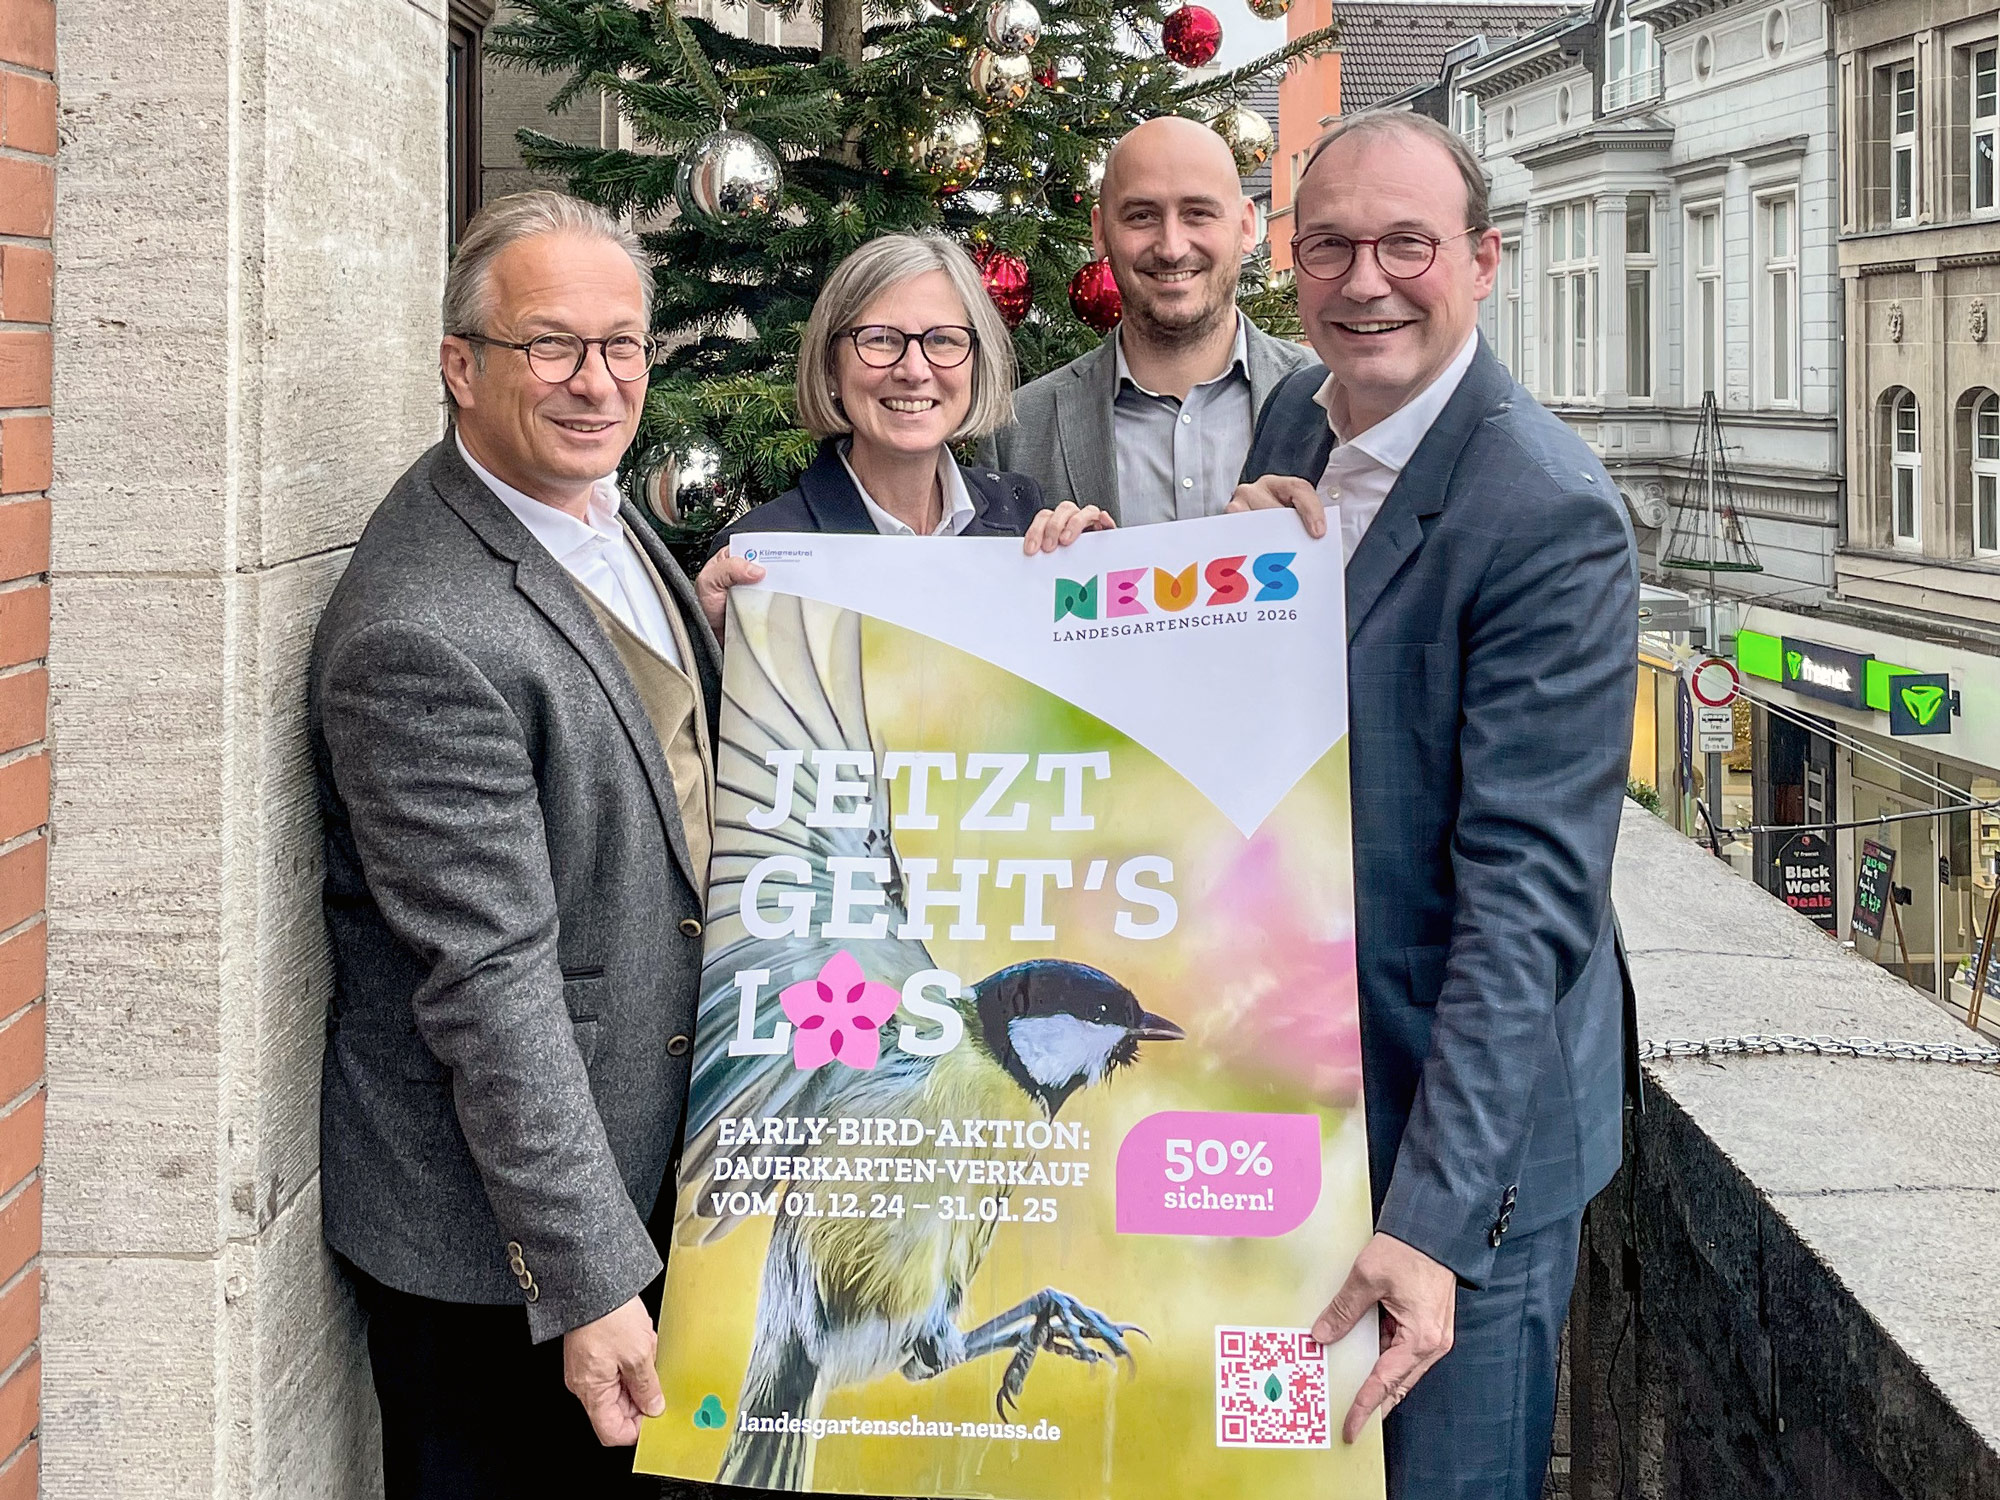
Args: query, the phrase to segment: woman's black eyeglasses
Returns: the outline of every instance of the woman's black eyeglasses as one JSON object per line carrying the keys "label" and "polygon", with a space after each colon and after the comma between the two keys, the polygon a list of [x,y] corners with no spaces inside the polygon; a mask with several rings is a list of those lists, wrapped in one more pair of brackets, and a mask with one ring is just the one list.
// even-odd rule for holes
{"label": "woman's black eyeglasses", "polygon": [[1295,266],[1313,279],[1332,280],[1347,275],[1361,246],[1371,247],[1381,271],[1391,279],[1412,280],[1425,274],[1433,265],[1440,245],[1481,231],[1468,228],[1454,235],[1441,238],[1418,232],[1399,232],[1371,239],[1352,239],[1333,233],[1312,233],[1292,239],[1291,244]]}
{"label": "woman's black eyeglasses", "polygon": [[977,345],[977,335],[971,327],[943,325],[912,334],[887,325],[864,325],[844,330],[839,336],[851,340],[862,363],[877,368],[890,368],[902,361],[911,342],[918,344],[929,364],[935,368],[955,368],[965,363]]}

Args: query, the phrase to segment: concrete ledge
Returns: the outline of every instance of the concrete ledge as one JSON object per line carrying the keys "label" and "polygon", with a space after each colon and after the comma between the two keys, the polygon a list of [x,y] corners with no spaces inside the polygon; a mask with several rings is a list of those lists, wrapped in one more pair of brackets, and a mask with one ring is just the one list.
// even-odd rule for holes
{"label": "concrete ledge", "polygon": [[[1992,1292],[1992,1263],[2000,1252],[2000,1068],[1782,1055],[1649,1064],[1645,1113],[1632,1123],[1625,1172],[1591,1210],[1571,1332],[1570,1493],[1573,1497],[2000,1498],[2000,1300]],[[1973,1035],[1886,972],[1850,953],[1655,819],[1628,807],[1614,892],[1632,958],[1642,1036],[1652,1039],[1785,1032],[1975,1044]]]}

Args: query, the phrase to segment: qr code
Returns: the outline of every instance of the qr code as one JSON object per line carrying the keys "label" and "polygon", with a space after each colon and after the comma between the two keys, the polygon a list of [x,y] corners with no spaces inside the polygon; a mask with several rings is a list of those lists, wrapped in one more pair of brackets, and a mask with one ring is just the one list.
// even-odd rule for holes
{"label": "qr code", "polygon": [[1216,1327],[1217,1444],[1222,1447],[1275,1448],[1326,1448],[1331,1446],[1325,1349],[1304,1328]]}

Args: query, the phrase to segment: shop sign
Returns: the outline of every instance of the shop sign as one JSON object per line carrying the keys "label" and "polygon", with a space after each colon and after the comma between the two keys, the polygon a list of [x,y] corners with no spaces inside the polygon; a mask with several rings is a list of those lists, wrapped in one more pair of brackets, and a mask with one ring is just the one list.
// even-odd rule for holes
{"label": "shop sign", "polygon": [[1867,709],[1866,681],[1869,656],[1785,636],[1782,641],[1782,685],[1793,692],[1857,709]]}
{"label": "shop sign", "polygon": [[1793,834],[1780,845],[1777,855],[1780,898],[1792,909],[1809,918],[1830,934],[1838,928],[1834,890],[1835,875],[1831,850],[1825,837],[1817,832],[1806,831]]}
{"label": "shop sign", "polygon": [[1888,904],[1893,898],[1892,880],[1896,850],[1868,839],[1863,844],[1857,864],[1855,899],[1851,918],[1854,929],[1880,942]]}
{"label": "shop sign", "polygon": [[1951,734],[1954,704],[1947,674],[1911,674],[1895,675],[1889,682],[1889,714],[1891,735],[1900,737]]}

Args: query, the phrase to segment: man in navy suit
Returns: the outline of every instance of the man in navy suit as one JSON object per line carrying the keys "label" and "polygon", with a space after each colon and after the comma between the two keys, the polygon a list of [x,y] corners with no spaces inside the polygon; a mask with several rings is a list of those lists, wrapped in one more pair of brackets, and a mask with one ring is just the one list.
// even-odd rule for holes
{"label": "man in navy suit", "polygon": [[1343,1336],[1372,1304],[1383,1309],[1383,1353],[1345,1421],[1347,1440],[1383,1410],[1391,1497],[1406,1500],[1537,1500],[1553,1428],[1559,1336],[1575,1274],[1582,1211],[1620,1162],[1625,1006],[1609,893],[1635,697],[1637,590],[1634,544],[1620,500],[1595,454],[1508,375],[1477,335],[1478,303],[1491,292],[1501,252],[1477,159],[1442,125],[1405,112],[1349,116],[1319,141],[1298,189],[1294,253],[1301,318],[1320,361],[1279,386],[1259,426],[1232,510],[1292,505],[1315,538],[1336,530],[1347,556],[1356,914],[1371,1163],[1378,1231],[1314,1327],[1324,1341]]}

